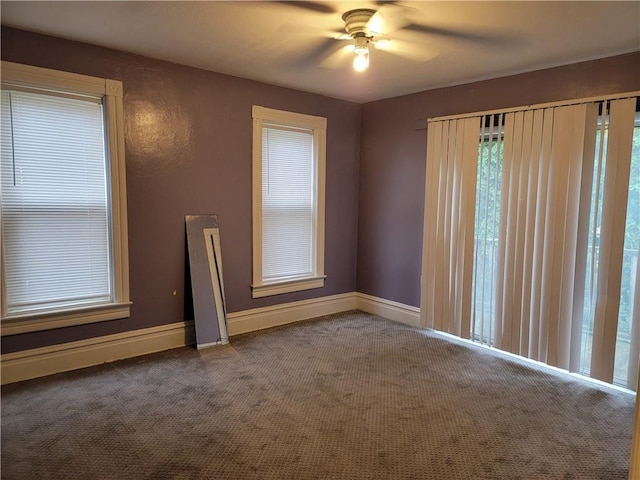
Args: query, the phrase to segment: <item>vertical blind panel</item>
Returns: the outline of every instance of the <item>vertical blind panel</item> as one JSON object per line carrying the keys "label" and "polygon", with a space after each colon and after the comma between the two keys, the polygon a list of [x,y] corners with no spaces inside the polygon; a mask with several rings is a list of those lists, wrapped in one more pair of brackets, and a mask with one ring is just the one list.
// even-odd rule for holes
{"label": "vertical blind panel", "polygon": [[479,118],[465,119],[463,143],[464,142],[462,167],[462,195],[461,204],[462,210],[460,215],[463,228],[460,236],[459,257],[457,268],[459,295],[459,304],[457,305],[460,328],[456,333],[463,338],[471,338],[471,324],[473,289],[473,272],[475,225],[475,203],[479,145],[478,140],[480,124]]}
{"label": "vertical blind panel", "polygon": [[524,160],[527,184],[525,220],[523,225],[524,235],[522,281],[521,329],[521,333],[519,349],[521,355],[530,356],[531,341],[533,330],[537,328],[538,323],[532,313],[534,256],[535,235],[536,231],[535,226],[538,208],[538,195],[542,146],[544,111],[540,110],[528,111],[528,119],[531,123],[530,137],[524,142],[527,146],[524,156]]}
{"label": "vertical blind panel", "polygon": [[435,318],[435,275],[430,273],[435,271],[436,254],[435,250],[437,226],[438,190],[441,185],[439,181],[441,142],[443,126],[444,122],[435,122],[428,125],[427,136],[427,154],[425,184],[425,201],[423,235],[423,269],[420,316],[422,325],[435,329],[433,322]]}
{"label": "vertical blind panel", "polygon": [[606,163],[607,124],[605,111],[605,117],[601,117],[597,127],[594,142],[594,156],[593,179],[591,191],[590,215],[587,238],[587,252],[585,260],[585,286],[582,328],[582,342],[583,346],[580,356],[580,374],[590,376],[593,330],[593,323],[597,293],[597,285],[600,247],[599,249],[602,214],[602,193],[604,189],[604,171]]}
{"label": "vertical blind panel", "polygon": [[106,302],[111,300],[110,258],[107,180],[102,106],[92,102],[31,93],[13,92],[2,90],[2,217],[3,263],[7,314],[50,308]]}
{"label": "vertical blind panel", "polygon": [[427,171],[431,170],[434,174],[428,181],[426,192],[431,194],[430,201],[426,208],[431,212],[429,230],[428,245],[425,245],[425,253],[428,257],[428,266],[423,275],[423,280],[426,288],[429,288],[428,297],[429,302],[425,309],[425,318],[426,326],[440,330],[444,330],[443,324],[442,285],[444,281],[444,242],[442,238],[444,230],[444,210],[447,187],[448,145],[450,122],[445,121],[432,124],[428,127],[429,144],[436,147],[427,153],[434,155],[427,158]]}
{"label": "vertical blind panel", "polygon": [[580,198],[576,201],[581,205],[577,216],[576,239],[576,250],[574,270],[574,283],[573,304],[571,310],[571,319],[569,371],[578,373],[582,372],[581,358],[582,352],[591,346],[583,338],[585,304],[589,301],[586,292],[587,266],[588,262],[590,230],[592,208],[593,186],[596,178],[594,174],[598,116],[598,103],[593,103],[586,106],[586,114],[584,124],[582,158],[576,158],[574,169],[580,169],[581,182],[577,194]]}
{"label": "vertical blind panel", "polygon": [[455,257],[452,251],[456,246],[457,226],[452,217],[455,212],[454,206],[459,201],[458,194],[458,186],[455,182],[460,175],[456,161],[456,144],[461,143],[458,134],[462,134],[462,125],[460,121],[454,120],[450,122],[447,152],[446,171],[446,193],[444,199],[444,212],[442,224],[443,228],[440,232],[440,239],[442,251],[442,257],[441,270],[444,281],[441,287],[442,316],[440,320],[442,331],[453,332],[453,327],[457,321],[453,304],[454,290],[452,282],[455,278]]}
{"label": "vertical blind panel", "polygon": [[547,347],[546,339],[548,330],[545,324],[549,314],[545,307],[547,303],[543,301],[543,294],[547,293],[543,288],[546,284],[545,278],[544,261],[545,242],[547,220],[551,214],[548,200],[549,192],[551,188],[550,183],[551,155],[553,134],[554,109],[545,109],[543,115],[540,136],[535,140],[540,146],[540,153],[538,171],[538,183],[536,187],[534,221],[534,237],[532,247],[532,288],[530,310],[531,322],[529,332],[529,358],[544,361]]}
{"label": "vertical blind panel", "polygon": [[505,317],[511,318],[511,306],[512,298],[511,291],[513,279],[511,270],[513,263],[509,262],[507,256],[513,257],[515,235],[504,235],[504,231],[514,233],[515,214],[514,195],[517,199],[517,192],[514,192],[515,186],[514,176],[517,180],[518,172],[518,158],[514,154],[514,139],[518,138],[516,130],[521,127],[522,117],[522,112],[506,114],[505,119],[504,150],[503,158],[502,195],[502,204],[500,210],[500,219],[498,253],[496,307],[496,323],[494,345],[498,348],[510,351],[511,322],[504,322]]}
{"label": "vertical blind panel", "polygon": [[263,279],[267,280],[279,278],[311,275],[314,267],[314,238],[315,210],[313,131],[293,130],[274,127],[263,127],[262,188],[262,237]]}
{"label": "vertical blind panel", "polygon": [[533,119],[533,111],[522,112],[519,121],[519,127],[521,134],[517,136],[513,151],[518,159],[516,163],[516,187],[519,193],[520,201],[512,205],[513,214],[515,219],[514,228],[513,257],[520,259],[512,265],[511,272],[513,281],[511,286],[512,290],[512,309],[514,316],[519,320],[512,322],[509,344],[509,350],[513,352],[520,352],[525,335],[525,327],[528,323],[528,316],[523,309],[523,286],[526,280],[523,276],[524,265],[526,257],[524,248],[527,222],[526,211],[528,200],[529,163],[532,137]]}
{"label": "vertical blind panel", "polygon": [[438,179],[440,187],[436,191],[438,192],[435,230],[435,241],[433,246],[435,255],[434,268],[435,275],[434,282],[434,287],[433,328],[440,330],[446,331],[445,324],[447,312],[444,308],[446,305],[444,300],[448,300],[448,292],[444,289],[444,285],[448,285],[448,271],[445,267],[446,255],[445,251],[446,243],[446,206],[448,202],[449,180],[448,169],[449,171],[449,139],[456,124],[452,122],[443,122],[443,127],[441,131],[441,150],[438,152],[439,156],[435,161],[439,167]]}

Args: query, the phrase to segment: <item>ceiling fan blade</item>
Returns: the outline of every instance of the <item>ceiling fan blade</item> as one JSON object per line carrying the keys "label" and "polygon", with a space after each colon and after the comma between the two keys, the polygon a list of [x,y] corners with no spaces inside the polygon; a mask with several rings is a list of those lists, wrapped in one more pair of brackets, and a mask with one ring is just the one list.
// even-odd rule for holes
{"label": "ceiling fan blade", "polygon": [[406,16],[404,12],[404,7],[400,7],[390,3],[381,6],[371,18],[367,24],[367,31],[373,36],[381,36],[390,34],[402,28],[406,25],[410,24],[410,20]]}
{"label": "ceiling fan blade", "polygon": [[317,13],[330,14],[338,13],[336,6],[326,2],[302,1],[276,1],[276,3],[309,11]]}
{"label": "ceiling fan blade", "polygon": [[403,27],[405,30],[416,33],[440,36],[446,38],[472,42],[488,46],[501,45],[505,45],[505,42],[509,40],[503,36],[493,33],[482,33],[459,30],[448,29],[413,23],[410,23]]}
{"label": "ceiling fan blade", "polygon": [[291,35],[313,37],[317,38],[346,39],[351,38],[342,30],[327,30],[307,25],[297,24],[283,24],[278,27],[277,32],[283,35]]}
{"label": "ceiling fan blade", "polygon": [[315,67],[321,64],[344,46],[344,43],[333,38],[324,38],[314,47],[309,51],[296,59],[291,64],[297,67]]}
{"label": "ceiling fan blade", "polygon": [[388,40],[384,39],[374,42],[374,47],[379,50],[393,54],[414,62],[423,63],[428,61],[438,56],[440,52],[434,49],[419,43],[396,39]]}
{"label": "ceiling fan blade", "polygon": [[341,48],[331,53],[327,56],[318,64],[321,68],[334,69],[338,69],[343,68],[345,64],[349,59],[353,58],[354,44],[348,44],[341,47]]}

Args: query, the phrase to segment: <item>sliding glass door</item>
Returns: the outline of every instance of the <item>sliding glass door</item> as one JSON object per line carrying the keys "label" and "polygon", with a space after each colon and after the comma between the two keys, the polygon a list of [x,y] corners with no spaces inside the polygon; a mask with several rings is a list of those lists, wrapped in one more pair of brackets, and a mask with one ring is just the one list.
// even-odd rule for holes
{"label": "sliding glass door", "polygon": [[[502,232],[500,221],[505,197],[514,186],[503,180],[504,156],[504,114],[481,117],[479,142],[474,233],[473,294],[472,340],[490,346],[496,346],[497,289],[504,280],[504,267],[500,270],[500,239],[504,243],[513,232]],[[635,122],[633,136],[625,221],[617,328],[616,333],[613,383],[635,389],[638,350],[640,297],[638,279],[638,256],[640,245],[640,124]],[[583,308],[581,312],[580,339],[573,342],[580,345],[578,372],[589,377],[591,371],[594,319],[596,307],[598,278],[602,276],[599,271],[600,245],[608,140],[608,116],[600,111],[593,152],[594,166],[587,176],[592,179],[589,202],[578,207],[588,211],[589,225],[586,236],[587,248],[585,254]],[[521,192],[517,200],[520,207],[532,211],[543,207],[537,199],[529,198]],[[520,340],[532,334],[531,330],[540,327],[539,320],[530,316],[526,331],[518,334]],[[530,302],[531,292],[523,291],[518,294],[520,305],[524,296]],[[527,275],[527,263],[523,262],[521,275]],[[518,178],[518,182],[539,180],[530,176],[526,179]],[[518,348],[509,348],[517,353],[524,353]],[[535,288],[530,283],[520,287]],[[525,347],[527,356],[534,356]],[[542,192],[547,198],[548,192]]]}
{"label": "sliding glass door", "polygon": [[636,97],[596,101],[429,121],[421,319],[423,325],[568,370],[636,390],[640,336],[640,282],[638,256],[640,248],[640,126],[636,120]]}

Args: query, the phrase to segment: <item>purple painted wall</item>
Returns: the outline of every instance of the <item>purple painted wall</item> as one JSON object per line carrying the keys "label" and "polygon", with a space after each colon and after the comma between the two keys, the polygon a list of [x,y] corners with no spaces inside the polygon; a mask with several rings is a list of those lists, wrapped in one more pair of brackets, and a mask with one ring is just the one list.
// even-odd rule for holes
{"label": "purple painted wall", "polygon": [[[129,319],[1,338],[4,353],[170,323],[184,320],[185,260],[184,214],[217,213],[220,224],[227,300],[230,312],[328,295],[357,291],[418,307],[419,303],[426,139],[426,130],[415,130],[414,122],[430,117],[640,89],[640,53],[426,92],[360,105],[78,43],[2,27],[2,60],[122,80],[124,87],[131,297],[134,303]],[[251,106],[255,104],[327,117],[326,262],[327,282],[325,288],[252,300],[251,295]]]}
{"label": "purple painted wall", "polygon": [[426,130],[415,130],[414,122],[433,117],[586,97],[612,93],[640,90],[640,52],[464,85],[428,91],[396,98],[365,104],[362,111],[362,144],[360,170],[358,257],[357,291],[409,305],[419,306],[426,146]]}
{"label": "purple painted wall", "polygon": [[[361,105],[127,54],[111,50],[2,27],[2,60],[115,79],[123,80],[127,177],[130,269],[131,317],[127,319],[1,338],[3,353],[176,322],[185,320],[185,214],[217,214],[220,224],[226,293],[230,313],[274,304],[355,291]],[[326,117],[328,121],[327,137],[325,271],[327,278],[324,288],[257,299],[251,299],[251,197],[252,129],[251,108],[253,104]]]}

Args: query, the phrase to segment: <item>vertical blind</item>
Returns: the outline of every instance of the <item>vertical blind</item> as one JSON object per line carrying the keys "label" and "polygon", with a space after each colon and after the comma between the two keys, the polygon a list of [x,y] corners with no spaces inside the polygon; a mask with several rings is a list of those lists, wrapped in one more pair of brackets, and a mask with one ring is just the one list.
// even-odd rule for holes
{"label": "vertical blind", "polygon": [[315,217],[313,130],[295,129],[279,126],[264,126],[262,132],[262,271],[264,281],[312,275],[314,268],[314,249],[313,245]]}
{"label": "vertical blind", "polygon": [[590,200],[590,195],[581,195],[581,186],[591,187],[589,180],[583,182],[583,175],[589,177],[589,165],[593,166],[593,152],[584,146],[587,125],[595,126],[597,106],[590,104],[509,113],[505,117],[503,166],[496,290],[496,324],[493,342],[495,347],[569,370],[577,371],[577,364],[570,362],[579,358],[580,330],[574,327],[574,310],[582,307],[584,291],[584,242],[578,243],[578,230],[587,231],[582,223],[589,218],[581,215],[583,202]]}
{"label": "vertical blind", "polygon": [[[627,387],[635,390],[638,350],[638,323],[640,296],[631,299],[631,341],[621,341],[617,336],[621,299],[621,280],[629,183],[629,170],[636,98],[527,109],[430,122],[428,127],[421,324],[571,371],[585,373],[608,382],[613,382],[616,347],[622,353],[615,361],[628,363]],[[637,271],[637,254],[633,264],[625,269]],[[633,275],[632,293],[640,291]],[[630,248],[638,252],[637,240]]]}
{"label": "vertical blind", "polygon": [[4,285],[3,314],[8,316],[57,308],[107,302],[111,300],[111,280],[108,205],[103,112],[101,104],[95,101],[28,92],[3,90],[1,100],[2,148],[1,152],[2,272]]}
{"label": "vertical blind", "polygon": [[428,132],[428,143],[424,237],[425,247],[423,258],[423,291],[421,308],[422,324],[426,326],[468,338],[470,329],[470,313],[473,248],[473,223],[479,129],[477,120],[472,118],[446,121],[430,125]]}

